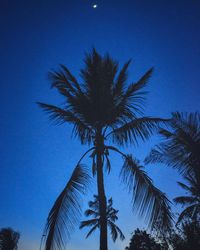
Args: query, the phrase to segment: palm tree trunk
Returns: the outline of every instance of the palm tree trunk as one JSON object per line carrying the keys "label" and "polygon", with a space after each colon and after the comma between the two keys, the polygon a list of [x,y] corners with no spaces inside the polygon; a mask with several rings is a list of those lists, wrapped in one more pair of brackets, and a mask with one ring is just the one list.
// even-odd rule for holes
{"label": "palm tree trunk", "polygon": [[97,136],[96,144],[97,150],[97,185],[99,201],[100,222],[100,250],[108,250],[107,239],[107,219],[106,212],[107,204],[104,186],[103,166],[103,162],[102,159],[104,148],[104,144],[102,138],[104,137],[100,136]]}

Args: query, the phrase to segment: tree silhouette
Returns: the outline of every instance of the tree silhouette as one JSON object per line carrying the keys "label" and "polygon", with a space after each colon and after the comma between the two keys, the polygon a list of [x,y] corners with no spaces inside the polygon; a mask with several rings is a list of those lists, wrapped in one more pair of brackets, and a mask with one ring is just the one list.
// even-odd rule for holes
{"label": "tree silhouette", "polygon": [[[85,216],[90,217],[88,216],[92,216],[93,218],[89,220],[83,221],[81,222],[80,229],[84,228],[85,227],[92,227],[86,236],[86,238],[90,236],[95,230],[100,228],[100,219],[99,204],[99,200],[97,195],[94,195],[94,201],[91,201],[88,203],[89,207],[90,208],[85,211]],[[125,237],[120,229],[115,223],[115,222],[118,218],[117,214],[118,212],[118,210],[117,210],[112,207],[113,203],[113,201],[111,197],[108,201],[107,206],[106,216],[107,218],[107,225],[110,230],[111,235],[114,242],[115,242],[118,237],[119,236],[122,241],[123,239],[124,241]]]}
{"label": "tree silhouette", "polygon": [[[122,178],[133,196],[133,207],[139,211],[141,216],[145,216],[151,228],[159,220],[161,229],[168,229],[171,224],[171,217],[169,209],[169,202],[165,195],[153,186],[151,179],[147,176],[142,167],[139,166],[132,156],[124,154],[117,148],[109,144],[112,142],[121,147],[130,144],[137,144],[140,139],[144,140],[148,139],[161,123],[166,122],[166,120],[146,116],[142,116],[143,112],[144,97],[146,93],[142,90],[146,85],[152,73],[153,69],[148,70],[136,83],[127,84],[127,71],[130,61],[127,62],[118,73],[118,63],[112,59],[109,55],[101,56],[94,48],[91,54],[86,54],[85,61],[85,66],[81,71],[81,84],[64,65],[60,65],[60,70],[52,72],[49,75],[52,84],[64,98],[65,102],[62,107],[42,103],[38,103],[50,116],[58,125],[66,122],[73,125],[73,129],[72,134],[80,139],[82,144],[93,145],[81,158],[77,165],[78,167],[85,156],[90,152],[92,159],[92,171],[93,177],[96,177],[99,202],[100,226],[100,250],[107,250],[107,226],[106,207],[107,203],[104,182],[104,170],[111,171],[111,165],[109,157],[109,152],[114,151],[121,154],[124,160],[124,164],[121,173]],[[45,249],[50,250],[61,249],[74,225],[77,221],[77,214],[70,215],[70,204],[73,208],[73,212],[81,207],[76,203],[74,205],[68,197],[68,189],[72,196],[74,188],[68,183],[66,187],[58,198],[49,215],[47,220],[46,229],[44,234],[47,235]],[[74,174],[71,179],[70,183],[74,183],[73,177],[79,178]],[[78,185],[79,189],[82,188],[82,181]]]}
{"label": "tree silhouette", "polygon": [[130,247],[126,247],[125,250],[142,250],[140,249],[147,250],[159,250],[163,249],[161,244],[160,244],[149,234],[144,230],[136,229],[133,234],[130,241],[129,246]]}
{"label": "tree silhouette", "polygon": [[194,220],[198,220],[200,215],[200,184],[196,178],[190,174],[186,177],[185,175],[185,179],[188,183],[188,185],[184,184],[186,183],[178,182],[178,183],[180,187],[184,189],[187,193],[187,196],[181,196],[177,197],[174,199],[175,203],[180,204],[185,208],[180,214],[177,223],[178,223],[187,218],[189,218],[194,221]]}
{"label": "tree silhouette", "polygon": [[181,231],[180,229],[178,234],[177,232],[172,233],[169,240],[171,245],[174,250],[196,250],[200,249],[200,239],[199,234],[200,236],[200,226],[199,222],[195,221],[184,221],[181,226]]}
{"label": "tree silhouette", "polygon": [[2,228],[0,231],[0,250],[16,250],[18,249],[17,245],[20,237],[20,235],[19,233],[14,231],[13,229],[9,228]]}
{"label": "tree silhouette", "polygon": [[189,173],[196,176],[196,178],[200,178],[200,115],[198,112],[194,113],[181,113],[177,112],[172,114],[172,118],[170,123],[169,123],[172,129],[161,129],[160,132],[164,139],[164,141],[159,144],[153,149],[151,150],[150,155],[146,158],[145,163],[164,163],[172,167],[177,169],[183,176],[187,176]]}
{"label": "tree silhouette", "polygon": [[164,163],[175,168],[180,172],[187,183],[187,184],[178,181],[178,185],[186,191],[188,195],[186,196],[181,196],[174,199],[175,203],[181,204],[186,207],[180,215],[178,221],[178,223],[186,217],[193,219],[200,215],[200,114],[196,112],[196,113],[185,114],[181,113],[174,113],[171,122],[172,131],[164,129],[160,130],[160,134],[164,137],[165,141],[161,143],[154,148],[146,159],[146,163],[155,163],[159,162]]}

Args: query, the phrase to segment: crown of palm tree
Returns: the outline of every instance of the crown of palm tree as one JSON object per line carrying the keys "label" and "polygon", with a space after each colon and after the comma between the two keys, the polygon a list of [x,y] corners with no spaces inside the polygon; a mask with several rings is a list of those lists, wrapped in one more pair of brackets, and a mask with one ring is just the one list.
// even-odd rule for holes
{"label": "crown of palm tree", "polygon": [[[81,229],[85,227],[92,227],[86,236],[87,239],[94,231],[100,227],[100,220],[99,203],[99,199],[97,195],[94,195],[94,201],[91,201],[88,203],[89,207],[90,208],[85,211],[85,216],[89,217],[89,216],[93,217],[92,219],[84,221],[81,222],[80,229]],[[111,235],[114,242],[115,242],[118,237],[119,236],[122,241],[123,239],[124,241],[125,237],[120,229],[115,223],[116,220],[118,220],[118,215],[117,217],[118,210],[117,210],[112,207],[113,203],[113,201],[111,197],[108,201],[106,213],[107,221],[108,222],[107,224],[110,230]]]}
{"label": "crown of palm tree", "polygon": [[152,134],[152,129],[154,129],[159,122],[163,121],[163,119],[147,117],[137,117],[143,113],[144,96],[146,92],[142,90],[146,85],[153,71],[152,67],[135,83],[127,85],[127,70],[131,60],[126,63],[117,75],[118,65],[109,55],[102,57],[94,50],[91,54],[86,55],[85,64],[87,65],[81,71],[82,85],[76,79],[64,65],[61,65],[61,71],[49,72],[49,77],[52,82],[52,87],[54,87],[65,97],[65,104],[62,108],[52,105],[39,103],[41,107],[49,113],[51,118],[55,120],[59,124],[64,122],[68,122],[74,124],[73,134],[79,137],[82,143],[90,143],[94,141],[96,131],[99,127],[104,129],[104,134],[109,131],[105,137],[111,139],[115,142],[124,145],[125,143],[132,142],[136,143],[139,138],[146,139]]}
{"label": "crown of palm tree", "polygon": [[3,250],[16,250],[18,249],[17,245],[20,237],[20,234],[19,233],[14,231],[13,229],[9,228],[3,228],[2,230],[1,228],[0,235],[0,249]]}
{"label": "crown of palm tree", "polygon": [[[168,230],[171,225],[171,216],[169,202],[165,195],[155,187],[152,182],[143,169],[137,163],[132,156],[128,156],[123,153],[117,148],[107,144],[112,142],[120,146],[131,144],[137,144],[139,139],[145,140],[157,130],[161,123],[166,123],[165,119],[143,116],[143,110],[144,98],[146,93],[143,89],[146,85],[152,73],[153,69],[148,70],[137,82],[129,84],[127,82],[128,73],[127,72],[130,61],[127,62],[118,73],[118,63],[112,59],[109,55],[102,57],[94,49],[91,54],[87,54],[85,58],[85,67],[80,71],[81,79],[80,83],[64,65],[60,65],[60,70],[52,72],[49,75],[53,87],[55,87],[64,98],[65,102],[62,107],[42,103],[38,103],[50,116],[58,125],[66,122],[73,124],[73,129],[72,134],[80,139],[82,144],[93,144],[93,147],[88,150],[80,159],[66,187],[56,201],[48,217],[46,228],[44,233],[47,237],[45,250],[54,250],[55,245],[60,250],[64,244],[63,234],[68,239],[69,233],[78,219],[75,213],[75,207],[80,208],[77,200],[78,194],[86,188],[89,177],[88,173],[83,177],[85,169],[80,166],[82,159],[90,152],[92,160],[92,172],[94,177],[101,168],[97,168],[97,158],[98,152],[100,152],[102,161],[109,173],[111,170],[111,165],[109,157],[109,151],[114,151],[121,154],[124,160],[124,164],[121,175],[123,180],[132,194],[133,198],[133,207],[140,211],[140,215],[146,217],[150,228],[154,228],[156,222],[164,230]],[[76,191],[75,199],[76,203],[72,203],[71,196]],[[73,206],[73,216],[67,212]],[[65,227],[67,232],[62,233]]]}

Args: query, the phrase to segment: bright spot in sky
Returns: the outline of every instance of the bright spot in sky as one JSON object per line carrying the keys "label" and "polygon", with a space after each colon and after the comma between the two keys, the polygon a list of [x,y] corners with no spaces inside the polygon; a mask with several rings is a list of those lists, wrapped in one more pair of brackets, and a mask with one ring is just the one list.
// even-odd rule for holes
{"label": "bright spot in sky", "polygon": [[94,9],[98,7],[98,5],[97,4],[93,4],[93,6],[92,6]]}

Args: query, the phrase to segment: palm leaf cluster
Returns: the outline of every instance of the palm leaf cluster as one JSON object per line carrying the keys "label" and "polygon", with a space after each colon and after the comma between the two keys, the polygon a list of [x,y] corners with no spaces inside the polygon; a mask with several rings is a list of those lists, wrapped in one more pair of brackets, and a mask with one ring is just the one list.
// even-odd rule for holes
{"label": "palm leaf cluster", "polygon": [[200,219],[200,184],[198,180],[193,176],[192,175],[188,175],[188,176],[184,178],[187,183],[187,184],[180,182],[178,182],[178,184],[186,193],[186,195],[177,197],[174,200],[176,204],[178,204],[182,205],[185,209],[180,213],[177,223],[178,223],[185,220],[189,218],[190,219],[193,221],[199,221]]}
{"label": "palm leaf cluster", "polygon": [[20,236],[20,234],[19,233],[14,231],[13,229],[9,228],[4,228],[0,230],[0,249],[3,250],[17,250],[18,248],[18,243]]}
{"label": "palm leaf cluster", "polygon": [[173,113],[171,122],[170,123],[170,129],[164,129],[160,130],[160,134],[164,137],[164,141],[159,144],[153,149],[151,150],[150,154],[146,159],[146,163],[164,163],[177,169],[182,175],[187,184],[180,182],[177,184],[187,192],[187,196],[181,196],[174,199],[175,203],[182,204],[185,209],[183,211],[179,216],[178,223],[183,220],[187,218],[197,218],[200,214],[200,115],[198,112],[189,114],[185,113],[180,113],[176,112],[178,113]]}
{"label": "palm leaf cluster", "polygon": [[158,118],[156,119],[149,117],[138,117],[138,115],[143,113],[144,91],[142,90],[146,85],[152,73],[153,69],[148,70],[137,82],[127,85],[127,78],[128,74],[127,71],[130,61],[125,64],[118,74],[118,64],[108,55],[102,58],[94,49],[92,54],[86,55],[85,64],[85,68],[81,70],[82,83],[78,83],[76,79],[64,65],[60,65],[60,71],[50,72],[49,77],[52,83],[52,87],[56,88],[60,94],[64,95],[65,103],[62,107],[41,103],[38,104],[51,115],[49,116],[59,124],[66,122],[74,124],[73,135],[78,136],[82,143],[89,143],[93,142],[97,128],[100,127],[104,130],[104,134],[109,128],[111,132],[106,136],[121,144],[129,142],[136,141],[138,137],[145,138],[152,134],[152,129],[156,128],[158,123],[164,120]]}
{"label": "palm leaf cluster", "polygon": [[165,140],[159,144],[152,150],[150,154],[146,159],[146,163],[157,163],[159,162],[164,163],[177,169],[181,174],[186,175],[189,173],[194,174],[200,176],[200,120],[200,116],[199,112],[187,114],[177,112],[172,114],[172,118],[170,124],[171,129],[161,129],[160,133]]}
{"label": "palm leaf cluster", "polygon": [[[64,104],[57,106],[48,104],[40,103],[39,104],[57,124],[67,123],[72,124],[73,128],[72,135],[79,138],[82,144],[94,145],[80,158],[78,165],[89,152],[92,160],[91,169],[93,176],[97,176],[97,184],[99,184],[99,177],[101,174],[101,189],[98,185],[98,192],[104,190],[103,175],[106,170],[109,174],[111,170],[110,154],[111,149],[121,154],[125,161],[124,166],[130,163],[130,158],[112,146],[111,142],[121,146],[132,144],[137,144],[139,140],[146,140],[162,125],[169,121],[164,119],[151,117],[143,115],[144,102],[146,93],[143,89],[147,84],[153,72],[152,68],[148,70],[139,80],[133,83],[128,83],[128,70],[130,59],[120,70],[118,63],[108,55],[102,56],[94,49],[91,54],[87,54],[84,61],[85,67],[80,70],[80,80],[78,81],[65,65],[61,65],[59,70],[50,72],[49,76],[52,86],[64,97]],[[133,200],[133,204],[148,218],[149,224],[152,228],[154,223],[160,221],[159,226],[164,226],[164,228],[169,228],[171,224],[170,219],[170,209],[168,201],[164,194],[154,187],[152,182],[144,171],[134,163],[131,162],[131,167],[123,167],[123,175],[126,170],[128,176],[131,176],[130,180],[126,183],[129,190],[132,188]],[[46,250],[55,250],[55,246],[61,250],[65,242],[62,238],[64,227],[68,227],[66,240],[74,222],[70,222],[70,213],[64,212],[65,208],[69,209],[70,206],[79,208],[78,202],[74,205],[70,196],[67,195],[70,188],[69,194],[72,195],[72,190],[70,189],[75,177],[73,174],[70,180],[63,192],[54,205],[48,217],[46,229],[47,240],[46,243]],[[99,201],[102,205],[101,197],[99,196]],[[98,163],[98,159],[101,159],[101,164]],[[130,184],[131,179],[133,182],[132,187]],[[163,215],[166,210],[166,216]]]}
{"label": "palm leaf cluster", "polygon": [[85,193],[87,185],[88,185],[90,178],[86,168],[81,165],[77,165],[73,172],[71,177],[64,189],[59,196],[55,202],[48,216],[45,230],[43,235],[47,235],[46,239],[45,248],[46,250],[55,249],[60,249],[64,246],[66,241],[69,240],[71,232],[74,230],[74,226],[79,222],[81,209],[80,204],[80,195]]}
{"label": "palm leaf cluster", "polygon": [[173,218],[170,206],[170,202],[164,193],[154,186],[152,181],[145,171],[143,166],[140,165],[139,162],[130,155],[128,155],[125,160],[121,172],[121,176],[123,181],[127,186],[129,191],[132,195],[132,203],[134,211],[138,211],[139,215],[145,219],[148,225],[150,230],[158,230],[158,233],[169,232],[172,225]]}
{"label": "palm leaf cluster", "polygon": [[[94,218],[84,221],[81,222],[80,229],[84,228],[85,227],[92,227],[86,236],[87,239],[95,230],[100,228],[100,221],[99,204],[99,200],[97,195],[94,195],[94,201],[91,201],[88,203],[89,207],[90,208],[85,211],[85,216],[89,217],[90,216]],[[118,215],[117,217],[118,210],[114,209],[112,205],[113,205],[113,201],[111,197],[108,201],[106,214],[108,227],[110,230],[111,235],[114,242],[115,242],[118,237],[119,236],[122,241],[123,239],[124,241],[125,237],[120,229],[115,223],[116,220],[118,220]]]}

